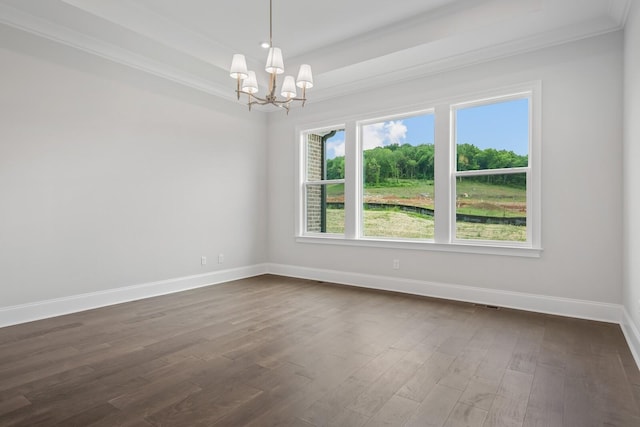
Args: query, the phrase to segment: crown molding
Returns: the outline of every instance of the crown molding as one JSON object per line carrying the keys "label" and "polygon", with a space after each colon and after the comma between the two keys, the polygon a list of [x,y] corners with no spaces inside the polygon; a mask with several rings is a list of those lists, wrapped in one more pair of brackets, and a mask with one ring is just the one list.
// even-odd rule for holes
{"label": "crown molding", "polygon": [[[399,45],[386,46],[386,54],[374,57],[374,46],[380,38],[396,37],[392,33],[399,28],[397,23],[382,29],[379,34],[370,33],[336,46],[291,59],[290,66],[294,67],[302,60],[319,62],[312,98],[314,102],[429,75],[607,33],[622,29],[633,0],[604,0],[608,9],[596,18],[556,27],[548,26],[550,30],[541,32],[528,20],[528,34],[504,42],[504,30],[520,27],[520,23],[508,19],[509,13],[522,14],[529,19],[540,19],[541,8],[532,3],[503,13],[504,25],[483,25],[457,33],[447,34],[444,28],[422,29],[415,17],[409,20],[411,39],[421,41],[405,48]],[[132,46],[117,45],[25,11],[0,1],[0,23],[17,29],[153,75],[213,96],[235,102],[236,96],[221,57],[229,50],[217,42],[201,37],[196,33],[175,23],[165,22],[170,28],[165,35],[160,31],[161,23],[145,23],[143,17],[151,18],[140,9],[120,23],[118,17],[129,10],[115,5],[94,3],[83,4],[73,0],[61,0],[61,4],[73,7],[112,26],[114,30],[126,31],[154,42],[156,51],[146,53],[141,49],[137,50]],[[456,19],[444,12],[451,12],[450,7],[437,12],[442,19]],[[356,59],[352,53],[359,50],[369,52]],[[180,58],[193,59],[192,67],[180,61]],[[222,49],[207,56],[207,47]],[[495,8],[499,0],[482,2]],[[477,10],[466,12],[466,16],[476,16]],[[312,54],[320,55],[312,61]],[[178,51],[182,56],[171,55]]]}
{"label": "crown molding", "polygon": [[115,45],[86,35],[72,29],[47,21],[4,4],[0,3],[0,23],[14,28],[88,53],[132,68],[137,69],[211,95],[231,100],[235,99],[234,93],[228,89],[227,85],[222,85],[212,80],[206,80],[180,69]]}

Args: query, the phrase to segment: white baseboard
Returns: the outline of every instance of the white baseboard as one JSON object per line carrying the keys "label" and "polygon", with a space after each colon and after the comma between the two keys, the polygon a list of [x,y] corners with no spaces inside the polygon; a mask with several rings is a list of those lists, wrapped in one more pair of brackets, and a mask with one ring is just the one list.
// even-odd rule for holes
{"label": "white baseboard", "polygon": [[399,278],[277,264],[259,264],[251,266],[153,282],[25,304],[0,308],[0,327],[8,326],[151,297],[168,294],[255,276],[268,273],[286,276],[389,291],[518,309],[537,312],[620,324],[636,362],[640,368],[640,332],[622,305],[507,291],[433,282]]}
{"label": "white baseboard", "polygon": [[364,274],[277,264],[268,264],[268,273],[292,277],[330,282],[347,285],[439,298],[511,308],[542,313],[615,323],[621,323],[622,317],[622,305],[565,298],[466,286]]}
{"label": "white baseboard", "polygon": [[131,301],[168,294],[264,274],[268,271],[265,263],[256,265],[164,280],[136,285],[48,300],[0,308],[0,327],[8,326],[87,310]]}
{"label": "white baseboard", "polygon": [[623,318],[621,322],[621,327],[636,363],[640,369],[640,332],[636,326],[633,320],[626,309],[627,308],[623,308]]}

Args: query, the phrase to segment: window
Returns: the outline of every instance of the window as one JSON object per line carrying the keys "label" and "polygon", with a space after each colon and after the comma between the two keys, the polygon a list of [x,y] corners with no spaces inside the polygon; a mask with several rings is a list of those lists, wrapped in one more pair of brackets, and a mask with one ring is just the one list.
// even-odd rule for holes
{"label": "window", "polygon": [[529,256],[540,256],[540,83],[535,83],[424,106],[378,118],[355,118],[339,126],[301,131],[299,241],[372,246],[399,247]]}
{"label": "window", "polygon": [[422,114],[402,116],[387,120],[361,124],[361,133],[363,174],[362,233],[363,237],[434,239],[434,117],[433,113]]}
{"label": "window", "polygon": [[455,239],[520,242],[528,242],[527,211],[527,184],[531,170],[529,166],[530,124],[529,94],[522,94],[500,99],[455,105],[452,109],[454,122],[456,158],[455,183]]}
{"label": "window", "polygon": [[344,234],[344,225],[345,221],[344,210],[345,163],[344,148],[344,129],[329,129],[327,130],[311,131],[303,134],[303,140],[305,144],[306,173],[304,182],[305,204],[305,229],[307,233],[319,233]]}

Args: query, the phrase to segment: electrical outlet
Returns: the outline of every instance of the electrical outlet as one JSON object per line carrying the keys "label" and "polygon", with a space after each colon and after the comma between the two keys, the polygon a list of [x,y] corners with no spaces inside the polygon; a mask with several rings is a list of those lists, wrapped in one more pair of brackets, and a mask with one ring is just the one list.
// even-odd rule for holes
{"label": "electrical outlet", "polygon": [[202,256],[201,259],[201,265],[206,265],[207,263],[207,258],[206,256]]}
{"label": "electrical outlet", "polygon": [[224,254],[219,254],[218,257],[218,263],[221,264],[224,262]]}
{"label": "electrical outlet", "polygon": [[400,268],[400,263],[399,259],[394,259],[393,262],[393,269],[397,269],[396,270]]}

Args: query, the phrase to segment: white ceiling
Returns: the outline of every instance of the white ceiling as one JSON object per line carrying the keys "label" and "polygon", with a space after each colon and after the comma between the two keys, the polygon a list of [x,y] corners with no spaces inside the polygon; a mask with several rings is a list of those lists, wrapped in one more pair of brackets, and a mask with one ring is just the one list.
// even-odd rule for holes
{"label": "white ceiling", "polygon": [[[281,0],[273,0],[274,45],[282,47],[287,73],[295,74],[300,63],[312,64],[316,86],[308,93],[311,102],[393,81],[410,78],[516,53],[622,29],[631,0]],[[235,99],[235,86],[227,71],[233,53],[245,53],[250,69],[256,70],[263,88],[266,83],[266,74],[263,70],[267,52],[258,45],[269,37],[269,0],[0,0],[0,22],[224,98]]]}

